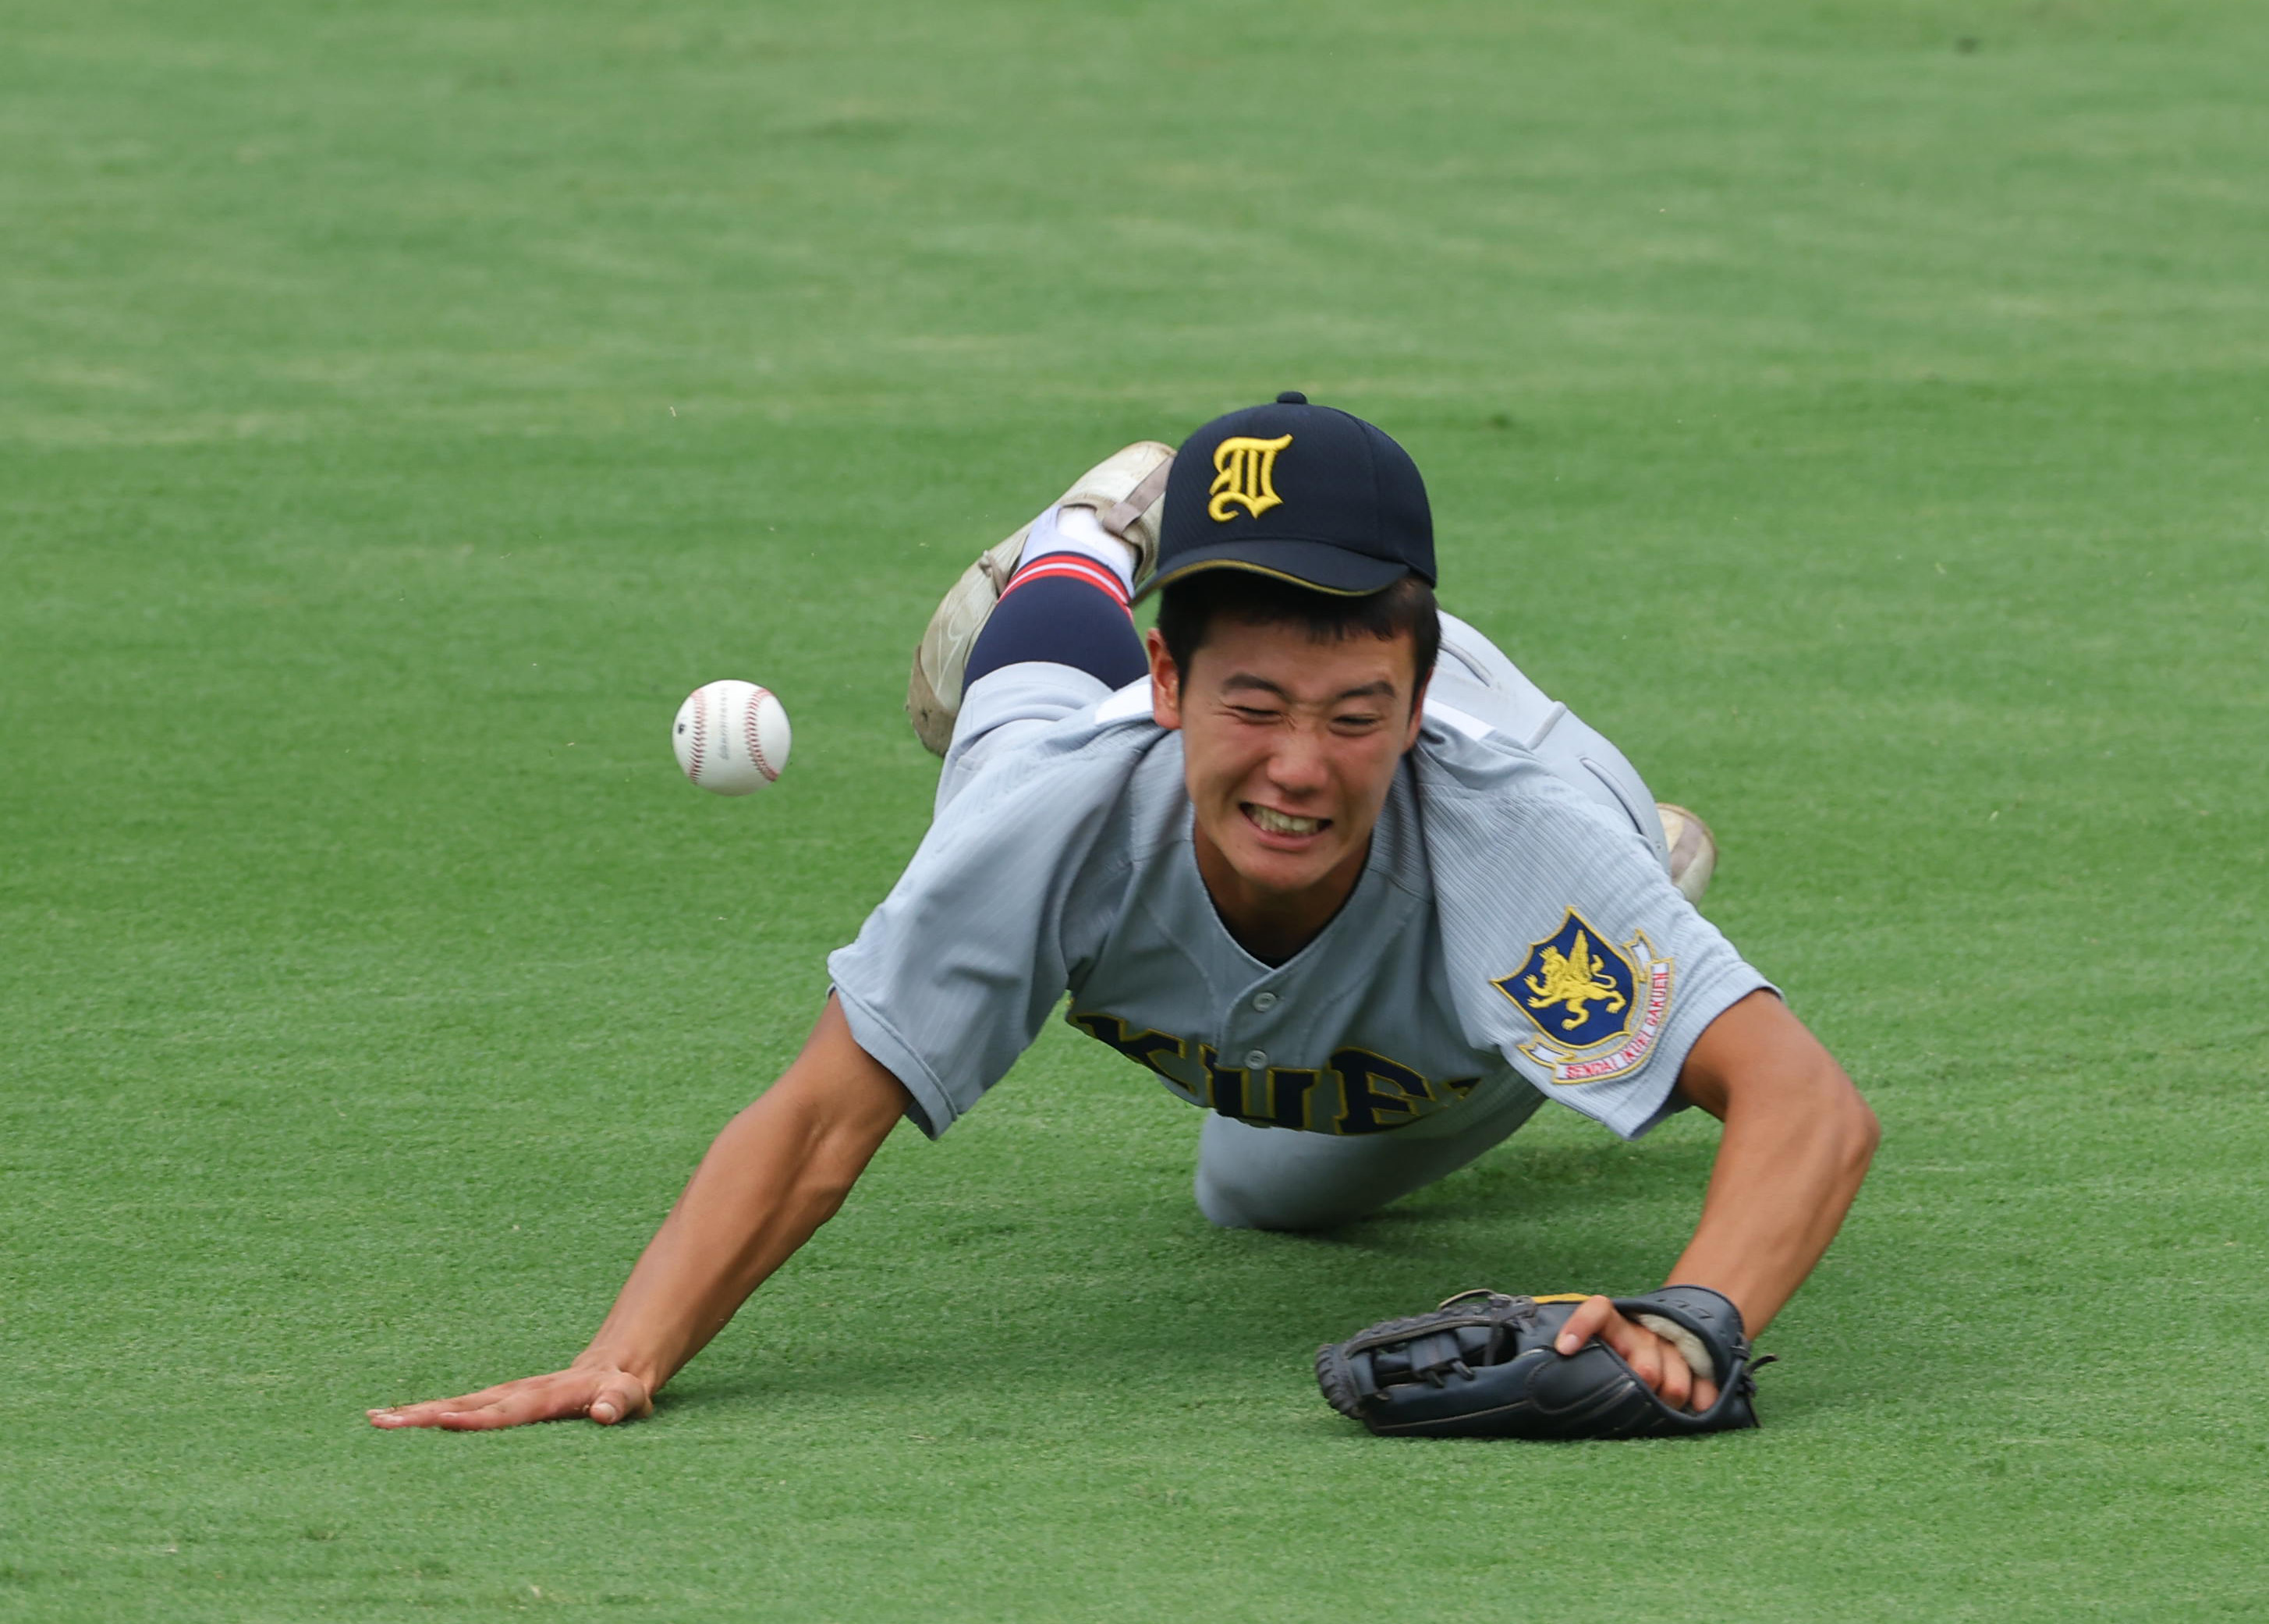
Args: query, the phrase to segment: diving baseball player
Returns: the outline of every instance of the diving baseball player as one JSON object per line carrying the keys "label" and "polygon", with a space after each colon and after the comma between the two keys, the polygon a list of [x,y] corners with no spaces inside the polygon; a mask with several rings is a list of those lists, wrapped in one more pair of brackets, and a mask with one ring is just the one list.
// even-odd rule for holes
{"label": "diving baseball player", "polygon": [[[1349,1222],[1473,1161],[1552,1099],[1632,1138],[1690,1105],[1725,1125],[1695,1235],[1650,1301],[1591,1296],[1522,1324],[1552,1332],[1528,1363],[1608,1370],[1670,1427],[1748,1425],[1746,1337],[1766,1325],[1822,1257],[1863,1179],[1878,1130],[1858,1091],[1769,985],[1694,907],[1715,853],[1698,819],[1657,803],[1620,751],[1542,694],[1472,627],[1437,610],[1431,518],[1420,474],[1400,446],[1371,424],[1290,394],[1204,425],[1176,451],[1149,441],[1122,449],[970,569],[940,608],[917,653],[908,705],[919,734],[944,757],[934,824],[897,884],[829,965],[834,987],[798,1059],[720,1134],[589,1346],[569,1368],[462,1397],[372,1412],[377,1425],[481,1428],[583,1415],[605,1424],[648,1413],[655,1393],[839,1206],[897,1120],[940,1135],[1009,1069],[1053,1011],[1203,1111],[1195,1200],[1216,1225],[1305,1230]],[[1401,1352],[1360,1350],[1363,1381],[1391,1384]],[[1136,592],[1161,594],[1157,629],[1138,638],[1128,609]],[[1466,1348],[1445,1369],[1497,1356]]]}

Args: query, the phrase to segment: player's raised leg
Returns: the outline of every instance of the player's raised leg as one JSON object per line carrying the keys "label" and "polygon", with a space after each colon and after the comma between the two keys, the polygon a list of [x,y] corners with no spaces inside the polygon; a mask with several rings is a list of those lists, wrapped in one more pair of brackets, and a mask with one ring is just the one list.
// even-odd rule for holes
{"label": "player's raised leg", "polygon": [[[1124,633],[1095,639],[1097,607],[1078,596],[1080,559],[1099,565],[1084,584],[1112,596],[1111,577],[1119,582],[1117,611],[1124,621],[1127,600],[1156,561],[1158,518],[1173,450],[1157,441],[1128,445],[1086,472],[1040,516],[981,555],[964,573],[936,609],[914,653],[906,707],[918,737],[935,755],[947,754],[968,684],[977,676],[1016,661],[1045,661],[1090,669],[1090,661],[1116,672],[1127,665],[1119,655],[1131,648],[1134,664],[1115,682],[1101,668],[1093,673],[1113,686],[1141,675],[1143,657],[1128,620]],[[1013,585],[1021,586],[1021,602],[999,629],[991,624]],[[987,643],[985,663],[972,670],[980,643]],[[1058,554],[1061,566],[1041,567]]]}
{"label": "player's raised leg", "polygon": [[1663,828],[1668,850],[1667,863],[1672,881],[1689,902],[1699,904],[1713,874],[1718,856],[1717,843],[1708,825],[1693,811],[1673,803],[1657,802],[1656,808]]}

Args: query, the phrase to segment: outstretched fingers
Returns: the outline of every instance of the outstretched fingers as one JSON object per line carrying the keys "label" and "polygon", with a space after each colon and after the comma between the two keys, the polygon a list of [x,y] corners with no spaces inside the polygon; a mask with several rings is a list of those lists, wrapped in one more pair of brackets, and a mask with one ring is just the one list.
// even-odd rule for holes
{"label": "outstretched fingers", "polygon": [[445,1430],[479,1430],[498,1429],[546,1421],[571,1419],[582,1412],[562,1406],[553,1396],[538,1391],[510,1393],[488,1404],[466,1406],[439,1415],[434,1424]]}
{"label": "outstretched fingers", "polygon": [[642,1382],[621,1370],[573,1369],[503,1384],[461,1397],[368,1411],[368,1420],[380,1428],[429,1427],[449,1430],[484,1430],[586,1416],[603,1426],[648,1415],[654,1410],[650,1392]]}
{"label": "outstretched fingers", "polygon": [[495,1385],[468,1395],[371,1409],[365,1413],[373,1425],[388,1428],[436,1426],[444,1415],[482,1407],[496,1401],[520,1384],[508,1383]]}

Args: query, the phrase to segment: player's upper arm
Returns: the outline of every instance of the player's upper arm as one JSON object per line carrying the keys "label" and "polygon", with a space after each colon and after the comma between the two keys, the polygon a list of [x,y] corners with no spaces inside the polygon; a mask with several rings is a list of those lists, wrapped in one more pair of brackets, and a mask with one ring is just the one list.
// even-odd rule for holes
{"label": "player's upper arm", "polygon": [[1831,1055],[1775,993],[1760,989],[1734,1002],[1714,1019],[1689,1050],[1675,1086],[1682,1098],[1723,1121],[1734,1110],[1853,1112],[1872,1116],[1854,1085]]}
{"label": "player's upper arm", "polygon": [[966,1112],[1031,1045],[1061,999],[1088,943],[1108,928],[1126,883],[1126,864],[1096,853],[1122,849],[1127,838],[1121,791],[1141,756],[1125,748],[1083,752],[1067,748],[1052,753],[1038,749],[992,767],[935,822],[898,883],[868,918],[854,941],[829,956],[829,973],[856,1042],[900,1081],[915,1105],[915,1120],[934,1137]]}
{"label": "player's upper arm", "polygon": [[838,999],[831,994],[801,1052],[765,1096],[796,1111],[816,1137],[840,1138],[871,1151],[906,1112],[911,1102],[908,1091],[893,1073],[858,1045]]}

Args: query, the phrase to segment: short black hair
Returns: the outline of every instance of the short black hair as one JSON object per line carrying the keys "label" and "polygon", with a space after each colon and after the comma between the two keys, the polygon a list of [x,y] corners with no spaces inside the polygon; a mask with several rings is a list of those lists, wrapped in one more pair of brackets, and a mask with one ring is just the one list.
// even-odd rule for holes
{"label": "short black hair", "polygon": [[1204,645],[1215,619],[1223,617],[1253,625],[1291,625],[1303,629],[1312,641],[1324,644],[1365,634],[1388,642],[1407,632],[1412,638],[1415,657],[1414,698],[1433,670],[1440,645],[1440,622],[1433,588],[1423,578],[1409,574],[1380,592],[1354,596],[1320,592],[1275,577],[1238,568],[1201,569],[1171,581],[1161,590],[1157,624],[1178,673],[1186,675],[1194,653]]}

